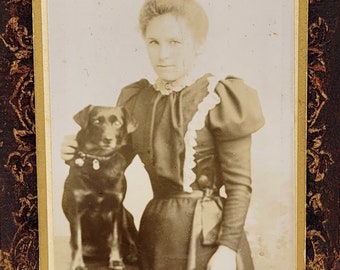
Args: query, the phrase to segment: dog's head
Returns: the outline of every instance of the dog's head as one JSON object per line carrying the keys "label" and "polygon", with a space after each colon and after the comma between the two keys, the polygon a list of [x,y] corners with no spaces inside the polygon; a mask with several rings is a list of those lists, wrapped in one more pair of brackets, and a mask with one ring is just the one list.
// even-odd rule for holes
{"label": "dog's head", "polygon": [[105,155],[109,154],[119,147],[125,144],[126,140],[126,135],[134,131],[137,127],[136,122],[124,107],[115,107],[97,106],[89,105],[76,114],[74,117],[75,122],[80,125],[81,129],[78,134],[77,138],[80,150],[86,151],[86,152],[99,155]]}

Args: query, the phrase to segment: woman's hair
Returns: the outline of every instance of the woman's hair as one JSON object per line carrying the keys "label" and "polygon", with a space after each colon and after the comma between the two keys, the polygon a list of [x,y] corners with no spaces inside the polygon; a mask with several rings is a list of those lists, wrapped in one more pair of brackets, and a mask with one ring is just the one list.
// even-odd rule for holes
{"label": "woman's hair", "polygon": [[188,25],[192,30],[196,41],[201,42],[205,40],[208,30],[208,18],[204,10],[201,5],[194,0],[145,0],[144,4],[141,9],[139,17],[139,24],[142,35],[145,36],[146,30],[149,23],[152,19],[158,16],[170,13],[176,16],[181,16],[187,21]]}

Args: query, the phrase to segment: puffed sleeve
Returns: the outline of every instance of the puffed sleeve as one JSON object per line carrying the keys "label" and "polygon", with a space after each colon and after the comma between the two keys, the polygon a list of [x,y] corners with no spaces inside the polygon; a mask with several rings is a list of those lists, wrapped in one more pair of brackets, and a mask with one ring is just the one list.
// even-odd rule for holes
{"label": "puffed sleeve", "polygon": [[[141,89],[142,89],[147,86],[148,82],[147,80],[143,79],[139,81],[138,81],[126,86],[121,90],[116,106],[124,107],[131,115],[132,117],[136,119],[134,115],[134,108],[136,105],[136,98]],[[128,164],[130,164],[135,156],[136,156],[136,152],[134,150],[131,135],[130,135],[127,141],[127,142],[126,146],[122,149],[122,151],[126,159]],[[137,123],[138,127],[139,123]]]}
{"label": "puffed sleeve", "polygon": [[141,90],[149,85],[148,81],[146,79],[142,79],[138,81],[128,85],[124,87],[121,91],[117,101],[117,106],[123,106],[130,111],[133,111],[133,106],[134,108],[135,104],[136,97]]}
{"label": "puffed sleeve", "polygon": [[215,90],[221,101],[208,115],[209,125],[214,136],[220,173],[219,177],[223,182],[227,196],[223,209],[222,222],[219,238],[219,244],[227,246],[234,250],[238,249],[240,240],[243,233],[245,221],[249,205],[251,194],[251,171],[250,167],[251,149],[251,134],[258,130],[264,125],[264,121],[259,100],[256,91],[248,86],[240,79],[233,77],[228,77],[224,80],[219,82]]}
{"label": "puffed sleeve", "polygon": [[230,140],[245,136],[253,133],[262,127],[264,123],[264,119],[261,108],[258,96],[256,91],[244,83],[243,80],[235,77],[227,77],[226,79],[219,82],[215,90],[220,98],[221,102],[209,113],[211,126],[214,130],[216,135],[224,138]]}

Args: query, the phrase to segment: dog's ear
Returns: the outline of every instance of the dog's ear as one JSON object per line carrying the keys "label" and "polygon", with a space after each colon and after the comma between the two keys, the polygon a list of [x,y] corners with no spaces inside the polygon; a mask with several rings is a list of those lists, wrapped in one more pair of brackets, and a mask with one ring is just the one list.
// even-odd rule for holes
{"label": "dog's ear", "polygon": [[122,112],[123,112],[126,125],[127,133],[131,133],[135,131],[137,128],[137,123],[135,119],[134,119],[126,108],[122,107],[121,106]]}
{"label": "dog's ear", "polygon": [[92,111],[93,107],[92,105],[88,105],[88,106],[84,108],[75,115],[74,116],[73,118],[76,123],[83,129],[87,127],[89,119],[90,112]]}

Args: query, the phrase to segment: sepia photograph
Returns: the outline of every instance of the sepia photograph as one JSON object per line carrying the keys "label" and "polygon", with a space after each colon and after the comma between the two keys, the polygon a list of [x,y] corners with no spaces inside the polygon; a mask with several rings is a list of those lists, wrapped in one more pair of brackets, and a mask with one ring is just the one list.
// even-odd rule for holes
{"label": "sepia photograph", "polygon": [[49,269],[180,270],[251,270],[255,269],[284,270],[297,268],[297,238],[296,119],[295,54],[295,1],[203,0],[49,0],[47,10],[47,32],[48,38],[51,153],[51,166],[49,220],[52,252]]}

